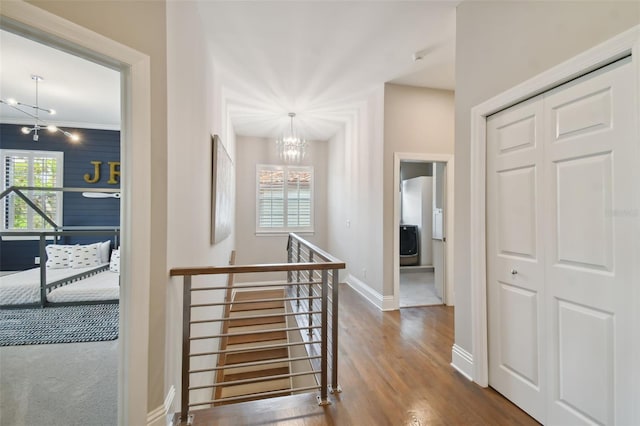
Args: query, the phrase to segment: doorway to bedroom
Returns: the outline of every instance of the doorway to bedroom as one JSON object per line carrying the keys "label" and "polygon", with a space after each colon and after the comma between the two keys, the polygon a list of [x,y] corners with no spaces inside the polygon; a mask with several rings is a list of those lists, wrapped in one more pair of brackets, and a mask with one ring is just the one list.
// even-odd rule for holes
{"label": "doorway to bedroom", "polygon": [[3,67],[0,77],[0,151],[2,158],[2,230],[0,246],[0,388],[1,424],[118,424],[119,309],[120,303],[119,257],[121,208],[120,173],[121,149],[121,72],[0,27]]}

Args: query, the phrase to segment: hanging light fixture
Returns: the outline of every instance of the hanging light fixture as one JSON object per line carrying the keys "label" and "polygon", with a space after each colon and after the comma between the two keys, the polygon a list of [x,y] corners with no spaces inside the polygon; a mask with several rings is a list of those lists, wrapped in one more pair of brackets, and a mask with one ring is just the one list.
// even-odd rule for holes
{"label": "hanging light fixture", "polygon": [[288,114],[291,120],[290,127],[290,134],[285,133],[281,138],[276,141],[277,148],[280,156],[283,161],[289,163],[297,163],[304,159],[306,152],[307,142],[295,134],[293,121],[296,114],[292,112]]}
{"label": "hanging light fixture", "polygon": [[[29,134],[33,132],[33,141],[39,141],[39,131],[46,129],[50,132],[54,132],[59,131],[75,142],[79,140],[78,136],[54,125],[49,124],[40,118],[40,113],[44,112],[50,115],[56,114],[56,110],[43,108],[39,106],[38,93],[38,87],[39,81],[43,81],[43,77],[36,75],[31,75],[31,79],[35,81],[36,88],[35,101],[35,105],[23,103],[11,98],[7,99],[0,99],[0,103],[5,104],[14,109],[34,119],[34,123],[33,127],[22,127],[21,131],[24,134]],[[29,112],[29,107],[33,111]]]}

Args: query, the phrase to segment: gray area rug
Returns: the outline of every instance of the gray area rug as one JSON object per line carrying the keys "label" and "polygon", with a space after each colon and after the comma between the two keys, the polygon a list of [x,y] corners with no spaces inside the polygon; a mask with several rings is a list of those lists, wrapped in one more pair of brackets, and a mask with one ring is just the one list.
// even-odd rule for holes
{"label": "gray area rug", "polygon": [[118,337],[119,314],[118,304],[101,304],[97,305],[88,305],[57,307],[0,310],[0,346],[30,345],[60,343],[91,342],[113,340]]}

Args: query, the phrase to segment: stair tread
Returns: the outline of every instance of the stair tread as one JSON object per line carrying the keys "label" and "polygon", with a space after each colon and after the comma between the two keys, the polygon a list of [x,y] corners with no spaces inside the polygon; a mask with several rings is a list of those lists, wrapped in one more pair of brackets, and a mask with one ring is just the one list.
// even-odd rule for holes
{"label": "stair tread", "polygon": [[231,312],[247,311],[251,311],[261,309],[274,309],[278,308],[283,309],[284,307],[284,302],[282,301],[257,302],[251,303],[237,303],[235,300],[231,307]]}
{"label": "stair tread", "polygon": [[258,324],[237,326],[229,327],[228,329],[228,333],[242,333],[252,331],[259,331],[270,330],[279,331],[287,327],[285,322],[279,322],[281,323]]}
{"label": "stair tread", "polygon": [[223,374],[223,377],[227,377],[229,375],[233,375],[241,373],[258,371],[259,370],[264,369],[289,368],[289,363],[287,359],[274,359],[268,364],[264,364],[248,366],[233,368],[233,364],[227,366],[231,368],[226,368],[222,370]]}
{"label": "stair tread", "polygon": [[228,337],[228,344],[244,343],[253,342],[265,342],[273,340],[280,340],[288,338],[285,331],[272,331],[274,332],[260,333],[254,333],[245,335]]}
{"label": "stair tread", "polygon": [[241,303],[244,302],[265,299],[269,299],[284,298],[284,289],[277,289],[275,290],[243,291],[236,292],[234,296],[230,311],[233,312],[255,310],[263,309],[284,308],[284,302],[281,301],[246,303]]}
{"label": "stair tread", "polygon": [[290,390],[290,382],[289,378],[283,378],[285,379],[267,380],[256,383],[246,384],[228,386],[222,388],[221,394],[221,398],[246,395],[247,396],[258,393],[282,390]]}
{"label": "stair tread", "polygon": [[284,308],[274,308],[270,309],[257,309],[249,311],[240,311],[230,312],[229,317],[233,319],[233,320],[237,319],[241,319],[246,316],[263,315],[271,314],[284,313],[285,312]]}
{"label": "stair tread", "polygon": [[276,289],[274,290],[264,290],[242,291],[236,291],[234,297],[234,301],[255,300],[259,299],[272,298],[280,298],[284,296],[284,289]]}
{"label": "stair tread", "polygon": [[274,398],[291,395],[291,391],[289,389],[269,395],[265,396],[257,395],[250,395],[245,398],[241,398],[233,401],[227,402],[220,402],[213,404],[216,406],[228,405],[237,403],[253,401],[271,398]]}
{"label": "stair tread", "polygon": [[249,379],[272,376],[278,375],[289,374],[289,368],[287,364],[286,366],[278,367],[273,368],[269,366],[255,366],[258,367],[262,367],[261,369],[250,371],[246,371],[228,374],[224,374],[224,382]]}
{"label": "stair tread", "polygon": [[241,363],[259,361],[275,359],[284,359],[288,358],[288,351],[286,347],[285,348],[281,348],[265,350],[258,350],[254,351],[235,354],[227,354],[225,362],[226,365],[231,365]]}
{"label": "stair tread", "polygon": [[[263,346],[267,344],[262,343],[259,345],[255,345],[257,344],[250,342],[246,343],[241,343],[231,344],[227,345],[226,350],[231,350],[248,349],[253,348],[259,346]],[[269,349],[275,349],[286,348],[285,344],[289,343],[287,339],[278,340],[270,341],[267,345],[277,345],[282,344],[282,347],[274,347]],[[258,349],[261,350],[266,350],[264,349]]]}
{"label": "stair tread", "polygon": [[[250,319],[246,319],[238,318],[228,321],[229,328],[247,326],[266,324],[270,324],[285,323],[285,316],[276,316],[274,317],[258,318]],[[250,311],[238,311],[241,312],[252,312]]]}

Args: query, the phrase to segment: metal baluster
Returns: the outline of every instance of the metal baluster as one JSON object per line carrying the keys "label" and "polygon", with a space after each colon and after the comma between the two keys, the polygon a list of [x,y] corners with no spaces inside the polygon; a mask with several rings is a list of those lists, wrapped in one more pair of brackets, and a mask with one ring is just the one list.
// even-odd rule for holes
{"label": "metal baluster", "polygon": [[[297,243],[297,258],[296,263],[300,263],[301,261],[301,244],[298,240]],[[295,286],[297,287],[296,292],[296,297],[300,298],[300,286]],[[297,277],[296,281],[300,283],[300,275],[301,271],[297,271]],[[299,299],[297,301],[297,307],[299,311],[300,305],[300,299]]]}
{"label": "metal baluster", "polygon": [[328,270],[322,270],[322,295],[321,324],[322,324],[321,331],[321,377],[320,390],[319,405],[326,405],[330,404],[327,393],[328,393],[328,383],[327,370],[328,364],[327,359],[328,351],[327,340],[328,334],[327,330],[328,322]]}
{"label": "metal baluster", "polygon": [[338,322],[339,300],[339,270],[335,269],[332,272],[332,382],[330,390],[331,393],[338,393],[342,391],[338,383]]}
{"label": "metal baluster", "polygon": [[[313,284],[308,284],[308,311],[311,312],[313,311],[313,298],[312,300],[313,292]],[[312,327],[313,323],[313,314],[309,313],[308,318],[308,326],[310,327],[308,331],[308,335],[311,336],[313,331],[311,327]],[[314,271],[309,269],[308,274],[308,281],[311,283],[313,280]],[[315,252],[311,251],[309,257],[309,263],[313,263],[314,259],[314,253]]]}
{"label": "metal baluster", "polygon": [[191,275],[184,275],[183,286],[183,329],[182,352],[182,379],[181,402],[181,422],[191,423],[191,418],[188,413],[189,409],[189,388],[190,376],[189,372],[190,368],[190,332],[191,310]]}

